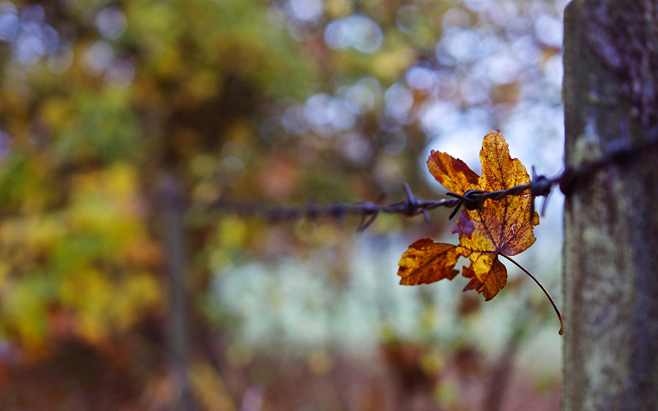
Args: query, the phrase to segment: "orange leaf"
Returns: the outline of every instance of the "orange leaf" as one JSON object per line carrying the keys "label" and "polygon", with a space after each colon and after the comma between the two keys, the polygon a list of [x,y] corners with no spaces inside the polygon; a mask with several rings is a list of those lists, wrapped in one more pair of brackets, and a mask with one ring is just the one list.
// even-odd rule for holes
{"label": "orange leaf", "polygon": [[[417,241],[403,254],[398,274],[402,277],[401,284],[411,285],[435,281],[445,278],[453,279],[455,262],[459,255],[470,258],[471,265],[463,268],[462,274],[471,280],[464,290],[474,289],[483,294],[486,300],[493,298],[506,284],[507,274],[505,266],[497,259],[500,254],[516,255],[534,244],[533,226],[539,223],[538,213],[531,214],[531,198],[529,191],[522,196],[508,196],[501,200],[486,200],[478,210],[462,210],[458,221],[452,232],[459,234],[460,244],[453,250],[446,244],[436,244],[427,239]],[[531,183],[525,168],[519,160],[510,158],[507,142],[499,131],[492,131],[484,137],[480,158],[482,165],[483,175],[479,177],[465,163],[444,153],[432,151],[427,164],[434,177],[449,190],[461,194],[468,190],[498,191],[508,189],[517,185]],[[433,281],[420,281],[428,279]]]}
{"label": "orange leaf", "polygon": [[471,267],[463,267],[462,273],[464,277],[471,278],[470,282],[466,285],[463,291],[474,290],[484,295],[486,301],[490,300],[501,289],[506,285],[507,277],[506,267],[496,258],[492,262],[491,268],[481,281]]}
{"label": "orange leaf", "polygon": [[468,167],[462,160],[454,158],[448,154],[432,150],[427,163],[430,171],[437,181],[450,191],[461,194],[470,189],[475,189],[478,183],[479,176]]}
{"label": "orange leaf", "polygon": [[[521,196],[508,196],[501,200],[486,200],[480,209],[472,210],[462,210],[458,223],[453,229],[453,233],[459,233],[460,246],[457,251],[471,260],[471,268],[479,282],[485,285],[476,288],[488,300],[494,297],[505,285],[507,275],[505,267],[498,260],[498,254],[515,255],[525,250],[534,243],[533,226],[540,222],[536,212],[531,216],[531,199],[529,191]],[[492,131],[484,137],[480,158],[482,165],[483,174],[480,178],[477,189],[487,191],[505,190],[515,186],[530,183],[530,179],[524,165],[517,159],[512,159],[509,153],[508,145],[500,132]]]}
{"label": "orange leaf", "polygon": [[459,256],[456,251],[457,247],[451,244],[435,243],[430,238],[425,238],[414,242],[402,256],[399,262],[399,268],[398,275],[401,277],[400,284],[405,285],[412,285],[433,283],[444,278],[451,280],[460,272],[453,269]]}

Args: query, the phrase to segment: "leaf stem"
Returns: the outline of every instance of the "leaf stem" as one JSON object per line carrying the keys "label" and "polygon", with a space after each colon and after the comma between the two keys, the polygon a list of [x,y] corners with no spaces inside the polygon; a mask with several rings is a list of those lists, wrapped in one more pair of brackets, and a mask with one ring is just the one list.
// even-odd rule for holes
{"label": "leaf stem", "polygon": [[552,305],[558,317],[560,322],[560,326],[559,335],[563,335],[563,319],[561,314],[557,306],[549,293],[539,281],[526,269],[514,260],[508,256],[502,253],[499,254],[504,257],[510,261],[518,267],[534,280],[538,286],[542,289]]}

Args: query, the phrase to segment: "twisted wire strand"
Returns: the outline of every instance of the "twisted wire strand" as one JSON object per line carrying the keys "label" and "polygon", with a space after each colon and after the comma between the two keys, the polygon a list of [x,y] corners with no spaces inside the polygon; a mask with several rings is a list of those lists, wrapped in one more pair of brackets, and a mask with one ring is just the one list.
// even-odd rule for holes
{"label": "twisted wire strand", "polygon": [[449,218],[453,218],[462,206],[469,210],[479,209],[487,199],[499,201],[509,196],[530,195],[532,199],[531,204],[531,216],[534,211],[534,198],[544,197],[540,214],[544,214],[548,199],[554,187],[558,184],[562,193],[568,197],[578,187],[586,184],[595,173],[611,165],[629,166],[635,158],[658,147],[658,125],[647,132],[647,139],[639,143],[632,144],[626,139],[615,140],[609,144],[603,155],[596,159],[584,162],[575,167],[567,167],[562,173],[550,178],[543,175],[537,175],[533,165],[530,184],[517,185],[506,190],[489,191],[479,190],[468,190],[462,195],[451,192],[446,193],[451,199],[433,200],[425,201],[415,197],[407,183],[403,184],[407,199],[388,204],[367,201],[350,204],[340,203],[321,205],[313,203],[303,206],[268,206],[252,202],[238,202],[221,199],[210,206],[210,210],[229,212],[245,216],[260,216],[271,222],[309,218],[329,217],[341,220],[350,215],[358,215],[362,216],[359,231],[367,229],[381,213],[399,214],[410,217],[422,214],[429,221],[429,210],[440,207],[453,208]]}

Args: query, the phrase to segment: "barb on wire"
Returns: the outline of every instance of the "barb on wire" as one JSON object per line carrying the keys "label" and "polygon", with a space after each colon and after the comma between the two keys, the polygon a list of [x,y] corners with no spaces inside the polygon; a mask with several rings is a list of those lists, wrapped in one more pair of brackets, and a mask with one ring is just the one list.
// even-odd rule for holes
{"label": "barb on wire", "polygon": [[518,185],[505,190],[492,191],[468,190],[462,195],[451,192],[446,193],[451,199],[424,201],[414,196],[409,186],[404,182],[403,186],[407,199],[389,204],[379,204],[384,200],[383,196],[376,202],[365,201],[352,204],[338,203],[321,206],[313,203],[305,206],[287,206],[269,207],[255,203],[233,202],[222,199],[212,205],[210,209],[233,212],[240,215],[260,216],[272,222],[305,218],[330,217],[341,220],[348,215],[358,215],[362,217],[358,228],[360,232],[370,227],[381,213],[395,213],[410,217],[422,214],[429,221],[429,210],[441,207],[453,208],[449,218],[452,219],[463,205],[468,210],[479,209],[487,199],[498,201],[510,196],[528,195],[532,196],[531,207],[531,216],[534,212],[534,198],[544,197],[541,209],[542,217],[545,212],[548,200],[554,186],[559,185],[561,192],[569,196],[577,186],[585,184],[598,171],[612,164],[628,166],[633,158],[647,151],[658,147],[658,125],[649,131],[646,139],[640,143],[632,144],[626,139],[611,142],[601,157],[581,164],[576,167],[568,167],[560,174],[551,178],[537,174],[534,165],[532,169],[532,176],[530,184]]}
{"label": "barb on wire", "polygon": [[470,190],[461,195],[449,192],[446,194],[459,200],[448,219],[452,219],[462,205],[469,210],[479,209],[486,199],[501,200],[509,195],[524,195],[528,189],[532,198],[531,205],[531,216],[534,212],[534,198],[543,196],[544,198],[541,208],[541,215],[544,215],[553,186],[558,185],[563,194],[570,195],[577,185],[583,185],[598,171],[613,164],[627,166],[631,164],[631,160],[642,153],[658,147],[658,126],[654,126],[647,134],[647,138],[639,143],[633,144],[627,139],[618,139],[609,143],[603,155],[597,159],[585,162],[576,167],[568,167],[560,174],[551,178],[537,174],[534,166],[532,166],[532,178],[530,184],[516,186],[506,190],[489,192],[480,190]]}
{"label": "barb on wire", "polygon": [[295,206],[269,207],[254,203],[236,202],[221,200],[212,205],[210,209],[233,212],[239,215],[259,216],[273,222],[306,218],[332,217],[340,220],[349,215],[358,215],[363,216],[359,228],[362,232],[371,225],[380,213],[396,213],[411,217],[422,214],[429,220],[429,215],[428,211],[438,207],[454,207],[460,200],[450,199],[424,201],[414,196],[408,185],[404,182],[403,187],[407,195],[407,199],[389,204],[383,205],[378,202],[361,202],[352,204],[338,203],[322,206],[315,204],[310,204],[306,206]]}
{"label": "barb on wire", "polygon": [[476,190],[468,190],[462,195],[456,193],[450,192],[446,194],[459,200],[449,217],[450,220],[456,215],[462,205],[468,210],[472,210],[479,209],[487,199],[498,201],[510,196],[514,196],[530,194],[532,198],[531,205],[531,216],[534,212],[534,199],[541,196],[545,197],[542,207],[542,216],[544,213],[547,201],[552,189],[552,186],[558,183],[560,176],[552,178],[548,178],[545,176],[536,174],[534,165],[532,168],[532,179],[530,184],[518,185],[505,190],[490,191]]}

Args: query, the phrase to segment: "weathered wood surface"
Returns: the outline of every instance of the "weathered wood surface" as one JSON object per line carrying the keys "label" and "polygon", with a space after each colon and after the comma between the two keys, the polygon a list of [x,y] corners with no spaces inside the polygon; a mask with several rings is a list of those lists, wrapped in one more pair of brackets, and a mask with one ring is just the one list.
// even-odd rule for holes
{"label": "weathered wood surface", "polygon": [[[658,149],[630,159],[626,165],[615,165],[597,173],[591,180],[575,188],[566,198],[564,215],[563,288],[565,321],[563,410],[568,411],[595,410],[658,410]],[[627,140],[635,142],[645,139],[658,118],[658,1],[638,0],[574,0],[565,11],[564,86],[566,138],[566,164],[574,166],[600,155],[612,141]]]}

